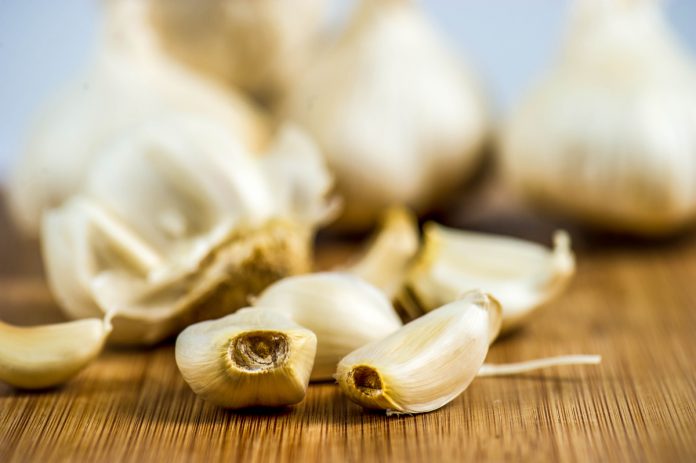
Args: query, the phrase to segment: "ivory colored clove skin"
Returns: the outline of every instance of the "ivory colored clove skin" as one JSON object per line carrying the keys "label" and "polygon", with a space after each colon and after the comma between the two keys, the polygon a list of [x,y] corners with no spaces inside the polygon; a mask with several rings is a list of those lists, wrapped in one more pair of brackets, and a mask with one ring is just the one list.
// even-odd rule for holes
{"label": "ivory colored clove skin", "polygon": [[339,361],[350,352],[368,343],[382,338],[398,330],[403,324],[388,298],[375,287],[352,275],[338,272],[325,272],[284,278],[268,287],[254,302],[254,306],[264,310],[268,308],[284,313],[295,322],[315,333],[317,337],[317,354],[311,377],[313,381],[331,380]]}
{"label": "ivory colored clove skin", "polygon": [[73,377],[101,353],[106,339],[111,330],[110,316],[103,320],[94,318],[68,322],[28,327],[18,327],[0,322],[0,380],[18,389],[42,389],[61,385]]}
{"label": "ivory colored clove skin", "polygon": [[194,392],[206,401],[223,408],[236,409],[256,406],[277,407],[292,405],[302,401],[305,395],[316,352],[317,338],[312,332],[296,324],[277,311],[246,308],[225,317],[191,325],[178,336],[175,348],[176,363],[184,378]]}
{"label": "ivory colored clove skin", "polygon": [[416,413],[430,412],[447,404],[463,392],[476,376],[484,362],[491,339],[495,338],[500,327],[501,307],[493,298],[479,291],[466,293],[462,298],[433,311],[405,325],[401,329],[381,340],[375,341],[356,350],[340,361],[335,377],[342,391],[354,402],[366,408],[387,410],[387,414]]}

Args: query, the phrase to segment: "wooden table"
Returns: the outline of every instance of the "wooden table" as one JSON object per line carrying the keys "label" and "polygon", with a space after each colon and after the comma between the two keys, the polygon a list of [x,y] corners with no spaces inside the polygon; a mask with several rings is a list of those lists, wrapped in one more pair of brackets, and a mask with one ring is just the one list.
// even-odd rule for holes
{"label": "wooden table", "polygon": [[[195,397],[176,370],[171,343],[147,350],[109,350],[64,388],[43,392],[22,392],[0,385],[0,462],[31,461],[117,462],[260,461],[508,461],[696,461],[696,234],[656,243],[589,235],[571,228],[579,258],[578,274],[570,290],[522,330],[494,344],[488,359],[493,362],[507,362],[568,353],[602,354],[603,361],[600,367],[564,367],[516,377],[478,379],[461,396],[443,409],[424,415],[388,418],[378,413],[367,413],[344,398],[333,384],[312,385],[303,404],[282,412],[229,412],[211,407]],[[0,318],[23,325],[61,319],[40,274],[40,259],[35,245],[24,243],[11,231],[5,213],[0,212]],[[514,235],[547,242],[555,225],[532,216],[497,191],[485,186],[480,194],[453,206],[450,224]],[[351,247],[333,243],[320,247],[320,260],[325,266],[344,258]]]}

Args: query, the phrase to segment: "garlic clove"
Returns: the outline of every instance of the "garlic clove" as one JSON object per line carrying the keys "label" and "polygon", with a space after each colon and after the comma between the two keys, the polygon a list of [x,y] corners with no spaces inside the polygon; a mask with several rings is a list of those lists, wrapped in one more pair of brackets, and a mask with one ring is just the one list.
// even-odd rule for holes
{"label": "garlic clove", "polygon": [[567,233],[560,231],[554,235],[554,249],[550,250],[537,244],[517,239],[451,229],[429,222],[424,228],[424,246],[408,274],[404,299],[412,299],[418,307],[428,311],[457,298],[459,294],[478,287],[494,296],[502,307],[502,332],[508,331],[518,326],[538,309],[565,289],[575,271],[575,259],[570,247],[570,239]]}
{"label": "garlic clove", "polygon": [[511,185],[534,205],[542,209],[579,220],[597,228],[649,236],[673,232],[696,220],[696,66],[677,43],[663,17],[662,2],[651,0],[622,1],[616,0],[576,0],[563,53],[541,82],[524,98],[507,123],[502,136],[501,167]]}
{"label": "garlic clove", "polygon": [[349,230],[361,230],[371,227],[385,209],[394,205],[407,205],[421,215],[470,176],[478,163],[489,125],[484,99],[469,73],[438,35],[413,0],[362,0],[339,41],[322,55],[290,95],[285,112],[311,134],[320,146],[337,178],[337,187],[345,202],[344,212],[336,226]]}
{"label": "garlic clove", "polygon": [[103,319],[87,319],[69,322],[29,327],[18,327],[0,322],[0,380],[14,387],[24,389],[39,389],[52,387],[65,383],[73,377],[101,353],[105,340],[111,331],[110,316]]}
{"label": "garlic clove", "polygon": [[254,306],[263,309],[268,308],[284,313],[295,322],[313,331],[317,337],[317,354],[311,379],[315,381],[331,379],[339,360],[352,351],[372,341],[383,338],[401,327],[401,321],[389,300],[376,288],[352,275],[334,272],[325,272],[285,278],[271,285],[254,300]]}
{"label": "garlic clove", "polygon": [[198,323],[187,327],[177,338],[175,352],[177,365],[185,380],[194,392],[206,401],[225,408],[236,409],[255,406],[277,407],[296,404],[304,398],[313,364],[317,342],[316,337],[312,332],[297,325],[276,311],[247,308],[222,318]]}
{"label": "garlic clove", "polygon": [[451,401],[464,391],[475,377],[483,364],[488,350],[491,327],[500,316],[500,306],[491,298],[479,291],[471,291],[461,298],[429,313],[405,325],[399,330],[383,339],[375,341],[356,350],[341,360],[337,369],[336,378],[341,389],[352,401],[366,408],[387,410],[387,414],[412,413],[423,413],[438,409]]}
{"label": "garlic clove", "polygon": [[419,245],[419,232],[416,218],[408,209],[396,207],[387,210],[382,219],[381,226],[372,239],[366,250],[346,271],[374,285],[383,291],[392,301],[401,290],[409,263],[416,255]]}

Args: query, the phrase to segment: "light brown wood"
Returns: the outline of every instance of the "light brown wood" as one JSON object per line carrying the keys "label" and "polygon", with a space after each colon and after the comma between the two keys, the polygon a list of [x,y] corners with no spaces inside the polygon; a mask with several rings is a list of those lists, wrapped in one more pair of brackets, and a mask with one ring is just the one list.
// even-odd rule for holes
{"label": "light brown wood", "polygon": [[[696,461],[696,235],[655,243],[589,235],[573,229],[578,249],[579,272],[570,290],[522,330],[494,344],[488,360],[504,362],[571,353],[601,354],[604,362],[598,367],[564,367],[516,377],[477,379],[457,400],[440,410],[419,416],[386,417],[378,413],[366,413],[343,397],[333,384],[312,385],[303,404],[280,412],[257,410],[230,412],[213,408],[195,397],[176,370],[171,343],[148,350],[109,350],[63,389],[29,393],[0,385],[0,461],[140,462],[281,461],[582,461]],[[38,271],[40,264],[35,245],[23,244],[0,219],[0,319],[26,324],[57,320],[61,317]],[[555,224],[542,221],[489,191],[485,201],[461,203],[450,224],[548,241]],[[320,248],[320,260],[324,266],[346,258],[353,246],[328,243]]]}

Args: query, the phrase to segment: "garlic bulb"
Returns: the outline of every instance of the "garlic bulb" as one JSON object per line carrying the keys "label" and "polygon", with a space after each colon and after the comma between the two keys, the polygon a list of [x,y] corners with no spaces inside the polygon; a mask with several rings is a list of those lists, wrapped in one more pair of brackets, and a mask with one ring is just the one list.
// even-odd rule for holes
{"label": "garlic bulb", "polygon": [[262,309],[269,308],[284,313],[297,323],[313,331],[317,337],[317,354],[311,378],[314,381],[331,379],[339,360],[352,351],[372,341],[382,338],[401,328],[401,321],[388,299],[376,288],[349,274],[326,272],[291,277],[283,279],[269,286],[254,302],[254,306]]}
{"label": "garlic bulb", "polygon": [[569,236],[564,232],[557,232],[554,236],[554,249],[550,250],[537,244],[517,239],[451,229],[429,222],[424,228],[424,245],[406,278],[406,290],[401,298],[404,305],[414,305],[421,309],[428,311],[454,300],[462,293],[478,288],[494,296],[502,305],[502,330],[507,331],[518,326],[539,308],[563,291],[574,274],[575,260],[571,250]]}
{"label": "garlic bulb", "polygon": [[341,390],[353,401],[366,408],[387,410],[388,414],[399,413],[420,413],[432,411],[445,405],[462,393],[476,376],[487,355],[491,332],[500,327],[500,307],[493,299],[478,291],[472,291],[456,301],[435,310],[409,323],[399,330],[385,338],[371,343],[351,353],[339,362],[336,376]]}
{"label": "garlic bulb", "polygon": [[648,235],[672,232],[696,218],[696,68],[676,43],[663,19],[660,2],[656,0],[578,0],[564,54],[558,64],[523,102],[511,118],[503,137],[503,167],[512,184],[533,203],[606,229]]}
{"label": "garlic bulb", "polygon": [[27,327],[17,327],[0,322],[0,380],[15,387],[25,389],[41,389],[63,384],[73,377],[101,353],[106,338],[111,331],[110,316],[103,319],[89,319],[46,325]]}
{"label": "garlic bulb", "polygon": [[272,101],[283,95],[304,69],[316,48],[327,0],[295,0],[291,2],[274,0],[150,0],[152,24],[159,33],[163,44],[170,53],[195,68],[224,82],[241,88],[267,101]]}
{"label": "garlic bulb", "polygon": [[[45,266],[53,293],[68,316],[79,318],[114,312],[112,342],[132,344],[153,344],[171,335],[196,320],[219,317],[247,305],[248,298],[279,278],[309,270],[313,229],[324,217],[324,197],[332,183],[312,142],[290,126],[281,131],[269,154],[260,158],[249,153],[223,126],[201,117],[173,116],[154,120],[133,129],[97,156],[82,191],[59,208],[46,213],[42,234]],[[305,171],[281,169],[294,161],[303,163]]]}
{"label": "garlic bulb", "polygon": [[287,114],[309,131],[318,142],[336,176],[337,186],[345,201],[345,210],[339,225],[346,229],[363,229],[373,224],[387,206],[408,205],[418,213],[424,212],[468,177],[476,166],[488,127],[486,111],[481,94],[465,68],[442,41],[413,0],[362,0],[346,31],[338,42],[307,73],[289,99]]}
{"label": "garlic bulb", "polygon": [[243,96],[196,76],[158,49],[155,36],[147,22],[146,2],[139,0],[111,0],[105,3],[106,23],[91,66],[48,107],[30,135],[26,152],[22,154],[10,178],[9,198],[12,211],[17,222],[28,235],[39,234],[41,211],[58,205],[78,190],[96,153],[117,134],[153,117],[179,112],[202,114],[215,119],[241,142],[253,150],[261,150],[268,137],[265,119]]}
{"label": "garlic bulb", "polygon": [[297,325],[278,312],[246,308],[220,319],[202,322],[189,326],[177,338],[175,350],[176,362],[185,380],[196,394],[205,400],[222,407],[234,409],[256,406],[276,407],[296,404],[304,398],[313,364],[317,341],[312,332]]}

